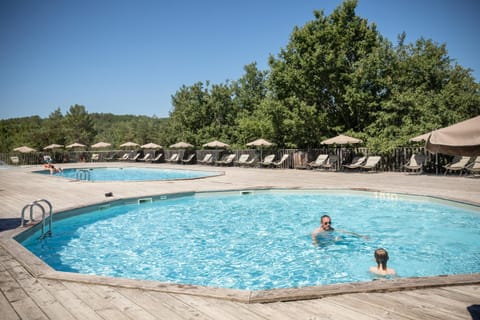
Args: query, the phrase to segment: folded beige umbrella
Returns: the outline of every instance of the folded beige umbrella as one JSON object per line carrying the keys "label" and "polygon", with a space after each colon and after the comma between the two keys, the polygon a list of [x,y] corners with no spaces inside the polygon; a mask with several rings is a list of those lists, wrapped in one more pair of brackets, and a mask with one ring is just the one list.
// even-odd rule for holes
{"label": "folded beige umbrella", "polygon": [[432,132],[426,143],[426,149],[433,153],[439,153],[451,155],[468,156],[480,156],[480,116],[475,117],[441,129],[436,130]]}

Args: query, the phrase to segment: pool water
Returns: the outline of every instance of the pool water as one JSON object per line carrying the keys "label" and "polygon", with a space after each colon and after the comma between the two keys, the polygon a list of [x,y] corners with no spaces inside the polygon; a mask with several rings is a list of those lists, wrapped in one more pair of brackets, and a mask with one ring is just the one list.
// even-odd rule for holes
{"label": "pool water", "polygon": [[[168,180],[189,179],[200,178],[218,175],[220,172],[215,172],[191,170],[163,169],[130,167],[122,168],[111,168],[105,167],[103,168],[69,168],[57,173],[53,174],[55,176],[61,176],[66,178],[96,181],[138,181],[161,180]],[[47,174],[50,175],[50,170],[42,170],[40,171],[35,171],[35,173]]]}
{"label": "pool water", "polygon": [[[480,273],[480,214],[478,208],[446,204],[417,197],[407,200],[399,199],[396,195],[389,197],[379,197],[377,193],[369,193],[272,191],[249,194],[236,194],[211,193],[152,202],[109,207],[54,222],[52,237],[39,242],[38,232],[21,243],[56,270],[119,277],[252,290],[297,287],[374,280],[368,269],[374,264],[373,253],[377,247],[386,247],[390,256],[389,267],[395,268],[400,277],[427,276],[473,273]],[[333,227],[357,233],[369,237],[365,239],[337,232],[318,240],[320,245],[313,245],[310,232],[318,226],[322,214],[330,214]]]}

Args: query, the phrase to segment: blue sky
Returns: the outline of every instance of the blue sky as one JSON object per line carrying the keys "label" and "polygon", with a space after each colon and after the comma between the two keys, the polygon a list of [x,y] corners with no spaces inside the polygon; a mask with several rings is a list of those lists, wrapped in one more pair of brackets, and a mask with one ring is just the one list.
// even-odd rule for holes
{"label": "blue sky", "polygon": [[[183,85],[189,86],[199,81],[223,84],[227,80],[236,80],[243,75],[245,65],[256,61],[261,70],[267,70],[269,54],[277,55],[287,44],[294,26],[301,26],[313,19],[313,10],[322,10],[328,15],[343,1],[339,0],[245,0],[239,1],[217,0],[181,0],[173,1],[151,0],[81,0],[0,0],[0,119],[38,115],[44,118],[59,107],[64,115],[73,104],[83,104],[89,113],[97,112],[165,117],[172,110],[171,97]],[[374,23],[382,35],[395,42],[401,32],[406,31],[408,43],[422,36],[438,43],[446,43],[449,56],[464,67],[473,69],[473,76],[480,81],[480,43],[478,33],[480,29],[480,0],[359,0],[356,14]]]}

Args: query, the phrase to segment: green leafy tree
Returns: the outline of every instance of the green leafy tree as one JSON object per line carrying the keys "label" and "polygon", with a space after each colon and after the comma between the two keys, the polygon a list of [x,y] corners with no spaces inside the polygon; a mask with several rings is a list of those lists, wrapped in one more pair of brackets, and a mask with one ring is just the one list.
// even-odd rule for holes
{"label": "green leafy tree", "polygon": [[71,106],[64,119],[66,134],[66,139],[67,143],[78,142],[87,145],[91,145],[96,134],[91,116],[89,115],[84,106],[75,104],[77,105]]}

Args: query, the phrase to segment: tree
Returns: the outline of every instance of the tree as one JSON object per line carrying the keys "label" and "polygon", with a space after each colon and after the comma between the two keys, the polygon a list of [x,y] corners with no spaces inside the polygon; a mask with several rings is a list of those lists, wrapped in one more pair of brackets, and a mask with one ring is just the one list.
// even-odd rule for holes
{"label": "tree", "polygon": [[83,105],[79,105],[75,104],[77,105],[71,106],[65,117],[64,122],[65,120],[66,140],[68,142],[78,142],[87,145],[91,145],[96,134],[93,123],[92,119],[88,113]]}

